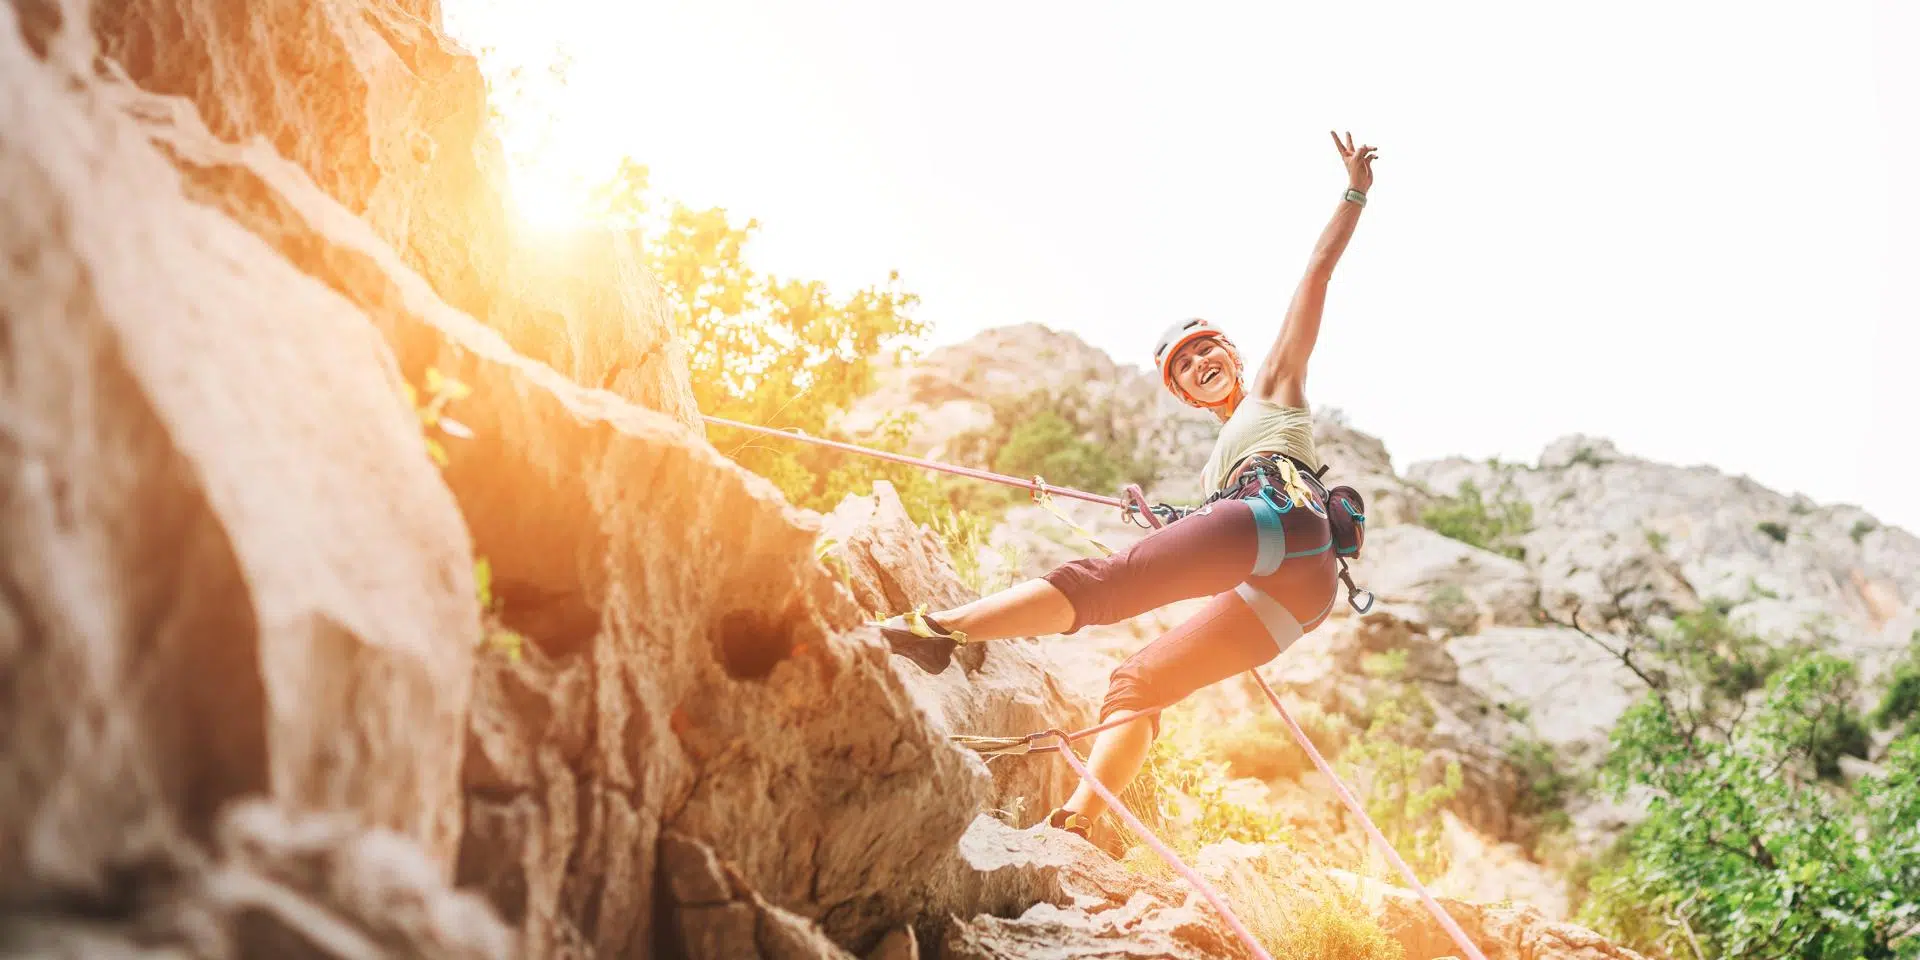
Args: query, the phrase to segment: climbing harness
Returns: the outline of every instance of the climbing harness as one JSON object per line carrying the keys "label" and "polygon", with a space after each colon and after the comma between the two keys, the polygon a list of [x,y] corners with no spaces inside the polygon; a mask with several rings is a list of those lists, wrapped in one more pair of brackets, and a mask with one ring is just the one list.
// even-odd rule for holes
{"label": "climbing harness", "polygon": [[1258,499],[1280,515],[1303,506],[1329,521],[1330,537],[1328,548],[1333,550],[1339,566],[1338,576],[1347,589],[1348,603],[1358,614],[1368,614],[1374,603],[1374,594],[1356,586],[1349,570],[1349,561],[1358,558],[1364,539],[1364,501],[1356,489],[1343,485],[1327,489],[1321,479],[1330,466],[1323,464],[1317,471],[1289,455],[1257,453],[1242,460],[1228,473],[1230,481],[1206,499],[1205,505],[1228,499]]}
{"label": "climbing harness", "polygon": [[[1237,937],[1258,960],[1272,960],[1218,892],[1153,833],[1086,766],[1070,745],[1074,742],[1139,719],[1160,714],[1164,707],[1112,719],[1072,733],[1054,729],[1018,737],[952,736],[951,740],[988,758],[1056,752],[1116,815],[1214,907]],[[1333,548],[1341,563],[1341,578],[1349,589],[1349,602],[1362,614],[1373,605],[1370,593],[1364,607],[1354,597],[1358,592],[1346,570],[1347,556],[1358,556],[1361,534],[1341,534],[1341,525],[1364,530],[1364,509],[1357,492],[1346,486],[1327,491],[1319,482],[1326,466],[1316,472],[1292,458],[1256,455],[1229,472],[1236,480],[1209,498],[1207,504],[1241,495],[1247,483],[1258,483],[1258,495],[1279,512],[1305,506],[1328,518],[1335,529]],[[848,452],[1030,490],[1036,502],[1051,509],[1051,494],[1122,508],[1124,517],[1155,530],[1189,512],[1164,505],[1150,506],[1138,485],[1128,486],[1120,499],[1050,485],[1037,475],[1029,480],[813,437],[797,430],[776,430],[703,415],[708,423],[797,440]],[[1388,841],[1257,670],[1248,671],[1294,737],[1374,843],[1469,960],[1486,959]],[[925,624],[923,607],[909,620],[928,634],[937,633]],[[1169,333],[1209,334],[1192,333],[1192,324]],[[1078,526],[1056,510],[1055,515],[1078,530]]]}

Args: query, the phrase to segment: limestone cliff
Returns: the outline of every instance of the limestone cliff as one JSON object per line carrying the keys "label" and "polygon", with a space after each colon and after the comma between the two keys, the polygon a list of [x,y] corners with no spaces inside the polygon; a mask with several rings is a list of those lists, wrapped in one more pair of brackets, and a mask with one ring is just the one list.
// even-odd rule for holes
{"label": "limestone cliff", "polygon": [[[0,581],[0,954],[41,956],[771,956],[1241,955],[1219,923],[1180,888],[1121,868],[1081,842],[1028,825],[1071,784],[1057,764],[988,765],[947,738],[1084,721],[1100,665],[1031,641],[994,646],[936,679],[892,659],[862,620],[896,604],[965,596],[942,556],[883,489],[826,519],[797,510],[704,442],[660,293],[617,236],[584,234],[534,257],[501,213],[498,165],[473,62],[440,35],[432,3],[368,0],[12,2],[0,11]],[[1625,956],[1527,911],[1455,903],[1495,956]],[[1307,904],[1332,867],[1257,848],[1212,854],[1220,882],[1295,889]],[[436,467],[407,393],[460,383]],[[1389,890],[1365,887],[1363,908],[1418,952],[1434,933]],[[815,558],[825,528],[846,546],[840,571]],[[503,624],[525,639],[517,648],[492,642],[482,624]],[[492,572],[483,610],[474,559]]]}

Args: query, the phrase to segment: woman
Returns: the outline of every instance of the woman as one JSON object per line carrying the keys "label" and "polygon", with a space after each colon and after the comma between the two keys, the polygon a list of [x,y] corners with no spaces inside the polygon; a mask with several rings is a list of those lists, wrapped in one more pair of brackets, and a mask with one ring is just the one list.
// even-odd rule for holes
{"label": "woman", "polygon": [[[1320,484],[1304,385],[1331,273],[1351,237],[1370,189],[1375,148],[1354,143],[1334,135],[1350,184],[1315,249],[1272,349],[1247,386],[1237,348],[1203,319],[1177,324],[1161,338],[1154,355],[1166,386],[1185,403],[1208,409],[1224,426],[1203,473],[1203,486],[1217,497],[1119,554],[1063,564],[1041,577],[949,610],[894,617],[879,626],[894,649],[932,673],[946,669],[957,643],[1079,631],[1085,625],[1115,623],[1180,600],[1212,595],[1205,609],[1131,656],[1113,672],[1101,712],[1102,721],[1153,712],[1203,687],[1268,662],[1327,617],[1335,600],[1337,572],[1324,488]],[[1158,731],[1157,712],[1140,722],[1124,723],[1097,734],[1088,764],[1094,776],[1117,793],[1137,774]],[[1084,782],[1062,808],[1050,812],[1047,824],[1085,837],[1105,804]]]}

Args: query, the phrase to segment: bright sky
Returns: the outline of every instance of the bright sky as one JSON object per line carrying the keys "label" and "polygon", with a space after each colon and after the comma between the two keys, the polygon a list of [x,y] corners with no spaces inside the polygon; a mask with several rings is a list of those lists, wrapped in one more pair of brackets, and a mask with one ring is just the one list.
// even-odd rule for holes
{"label": "bright sky", "polygon": [[569,182],[604,178],[626,154],[649,166],[660,193],[763,223],[749,258],[765,269],[855,289],[898,269],[943,343],[1003,324],[1033,321],[1072,331],[1123,360],[1140,364],[1168,321],[1211,317],[1257,355],[1271,341],[1311,245],[1345,185],[1327,130],[1337,127],[1381,148],[1371,202],[1334,281],[1308,395],[1386,441],[1398,464],[1455,454],[1532,461],[1552,438],[1577,431],[1609,437],[1629,454],[1747,474],[1773,488],[1861,506],[1919,532],[1920,346],[1920,5],[1899,0],[1805,3],[1429,3],[1181,5],[1090,3],[683,0],[445,0],[449,29],[496,64],[572,58],[565,88],[527,99],[508,120],[550,123],[546,148],[519,180],[530,216],[565,217]]}

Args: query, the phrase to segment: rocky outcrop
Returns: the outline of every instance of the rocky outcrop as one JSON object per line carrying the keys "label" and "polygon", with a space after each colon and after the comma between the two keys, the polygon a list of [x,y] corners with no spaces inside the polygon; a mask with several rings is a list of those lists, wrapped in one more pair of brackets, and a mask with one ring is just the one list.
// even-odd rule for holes
{"label": "rocky outcrop", "polygon": [[1674,467],[1624,455],[1606,440],[1575,435],[1554,442],[1533,466],[1451,460],[1414,465],[1408,475],[1439,493],[1451,492],[1468,479],[1487,491],[1505,486],[1531,505],[1535,529],[1524,538],[1530,563],[1537,556],[1545,606],[1563,617],[1577,608],[1590,628],[1626,615],[1669,616],[1713,602],[1725,605],[1738,625],[1778,640],[1826,637],[1871,675],[1908,644],[1920,605],[1920,537],[1882,524],[1855,506],[1820,506],[1803,497],[1786,496],[1706,467]]}
{"label": "rocky outcrop", "polygon": [[129,90],[94,81],[82,17],[8,5],[0,9],[0,245],[8,251],[0,275],[0,625],[0,723],[9,740],[0,788],[0,902],[58,896],[89,903],[116,897],[129,865],[210,841],[219,810],[240,797],[263,795],[292,811],[351,809],[364,826],[387,828],[424,846],[445,869],[459,840],[461,739],[479,624],[469,539],[453,500],[427,460],[390,353],[355,305],[290,265],[267,243],[183,194],[179,175],[124,116]]}
{"label": "rocky outcrop", "polygon": [[[327,253],[301,261],[359,303],[393,343],[403,370],[433,367],[473,388],[457,412],[475,439],[452,444],[446,475],[481,552],[490,559],[505,620],[532,641],[524,661],[485,660],[479,683],[489,694],[473,708],[475,762],[467,767],[468,825],[457,879],[482,886],[535,954],[582,948],[615,953],[644,949],[652,935],[655,843],[670,827],[713,846],[766,900],[820,923],[833,938],[857,945],[914,915],[922,886],[975,812],[986,779],[916,713],[870,633],[854,632],[855,612],[812,556],[813,525],[763,480],[740,472],[682,426],[603,392],[584,389],[512,352],[499,337],[446,305],[358,223],[276,157],[191,140],[175,124],[161,131],[188,173],[225,189],[206,195],[264,230],[259,211],[271,208],[279,236],[298,236]],[[913,852],[876,860],[876,850]]]}
{"label": "rocky outcrop", "polygon": [[[1645,960],[1639,953],[1611,942],[1585,928],[1550,919],[1531,906],[1483,905],[1445,899],[1440,902],[1466,935],[1489,960],[1530,960],[1551,957],[1560,960]],[[1459,949],[1413,894],[1394,890],[1380,897],[1381,924],[1400,942],[1408,957],[1440,957],[1456,955]]]}
{"label": "rocky outcrop", "polygon": [[338,0],[242,5],[213,0],[93,0],[91,17],[104,54],[119,63],[144,90],[188,98],[216,138],[237,144],[260,138],[264,147],[300,166],[314,182],[367,224],[453,305],[485,317],[508,262],[503,153],[488,129],[485,83],[474,60],[437,31],[438,2],[408,10],[399,4]]}
{"label": "rocky outcrop", "polygon": [[1382,601],[1423,606],[1430,621],[1455,633],[1473,632],[1484,625],[1536,625],[1540,586],[1525,564],[1444,536],[1420,526],[1399,525],[1369,533],[1359,580]]}
{"label": "rocky outcrop", "polygon": [[1137,437],[1141,453],[1163,465],[1163,476],[1133,478],[1151,489],[1156,497],[1173,501],[1198,500],[1203,494],[1194,486],[1218,426],[1211,416],[1177,401],[1158,384],[1154,372],[1118,363],[1072,334],[1054,331],[1037,323],[990,329],[962,343],[934,350],[907,365],[891,359],[877,369],[877,387],[842,416],[836,426],[857,435],[870,430],[889,417],[912,413],[918,420],[910,440],[910,449],[937,457],[948,455],[952,440],[993,424],[996,403],[1016,401],[1040,391],[1097,416],[1118,435]]}
{"label": "rocky outcrop", "polygon": [[[262,143],[224,144],[201,127],[191,107],[32,54],[7,25],[8,180],[38,186],[8,193],[7,242],[30,271],[7,285],[9,360],[42,371],[8,407],[69,420],[25,420],[9,435],[22,518],[7,525],[26,636],[8,643],[12,677],[43,684],[85,682],[68,701],[23,696],[7,782],[24,784],[9,814],[9,902],[104,886],[130,844],[193,846],[222,802],[256,792],[397,827],[426,845],[442,874],[483,890],[532,953],[647,953],[654,938],[657,838],[668,828],[711,846],[766,900],[857,947],[917,916],[988,790],[984,771],[930,726],[812,552],[813,522],[673,420],[568,381],[448,304],[362,221]],[[473,438],[449,439],[442,487],[399,390],[431,369],[472,389],[455,409]],[[472,552],[489,558],[504,620],[529,638],[523,657],[483,656],[463,778],[461,729],[477,630]],[[102,618],[81,604],[99,595],[140,605]],[[89,525],[63,537],[83,503],[104,505]],[[138,562],[184,544],[176,563]],[[74,458],[118,446],[124,460]]]}
{"label": "rocky outcrop", "polygon": [[512,955],[510,933],[477,896],[447,890],[441,869],[408,840],[388,831],[365,831],[349,817],[318,815],[291,818],[274,806],[252,801],[232,808],[218,822],[210,857],[182,850],[175,857],[130,863],[117,892],[125,901],[96,904],[86,911],[48,909],[0,915],[0,955],[43,957],[360,957],[401,956],[456,960],[503,960]]}
{"label": "rocky outcrop", "polygon": [[[314,184],[363,222],[446,302],[501,331],[517,351],[552,366],[578,383],[610,390],[691,426],[698,424],[682,345],[674,338],[658,286],[640,265],[632,236],[614,230],[532,234],[505,214],[506,172],[500,146],[489,127],[485,83],[473,58],[441,34],[435,1],[313,0],[251,5],[211,0],[94,0],[91,17],[103,52],[143,90],[186,98],[214,139],[294,162]],[[222,173],[209,170],[199,186],[218,191]]]}
{"label": "rocky outcrop", "polygon": [[[1051,757],[988,766],[948,734],[1014,734],[1090,720],[1102,663],[1031,640],[980,646],[936,678],[889,656],[863,618],[964,597],[938,547],[885,488],[822,521],[703,442],[663,303],[624,236],[580,236],[532,254],[504,225],[471,62],[438,35],[432,4],[302,0],[261,10],[189,0],[124,0],[93,10],[25,2],[0,9],[0,227],[6,293],[0,347],[0,719],[11,736],[0,770],[0,919],[8,951],[123,956],[912,956],[922,944],[989,956],[1045,936],[1097,955],[1240,956],[1217,920],[1178,886],[1122,868],[1079,839],[1031,824],[1073,784]],[[457,382],[436,470],[404,388]],[[488,610],[479,609],[474,558],[491,570]],[[835,535],[839,570],[816,560],[822,531]],[[482,640],[482,622],[517,631],[519,645]],[[1353,461],[1392,469],[1356,439]],[[93,27],[115,60],[96,61]]]}
{"label": "rocky outcrop", "polygon": [[764,900],[752,891],[730,865],[722,863],[704,843],[671,832],[662,837],[660,847],[661,871],[672,913],[671,930],[662,932],[679,948],[673,953],[695,960],[722,960],[755,956],[778,960],[853,960],[851,956],[825,937],[815,925]]}
{"label": "rocky outcrop", "polygon": [[1040,902],[1012,920],[983,914],[968,921],[953,920],[942,946],[942,956],[959,960],[996,960],[1013,956],[1043,960],[1090,957],[1150,960],[1200,960],[1223,955],[1194,946],[1190,941],[1198,936],[1217,946],[1217,938],[1206,933],[1213,920],[1190,908],[1165,906],[1143,893],[1116,907],[1091,914]]}
{"label": "rocky outcrop", "polygon": [[[892,659],[917,702],[939,728],[949,733],[988,737],[1022,736],[1058,727],[1077,729],[1095,722],[1095,704],[1086,685],[1073,686],[1065,678],[1075,672],[1056,660],[1048,646],[1030,639],[967,645],[956,652],[955,665],[938,676],[929,676],[902,658]],[[877,619],[922,605],[938,610],[972,598],[951,572],[944,547],[928,530],[911,522],[890,483],[876,482],[872,497],[850,497],[823,521],[822,534],[829,562],[840,569],[865,615]],[[992,766],[995,788],[990,802],[1003,816],[1022,825],[1035,822],[1069,795],[1077,779],[1063,764],[1015,758]]]}

